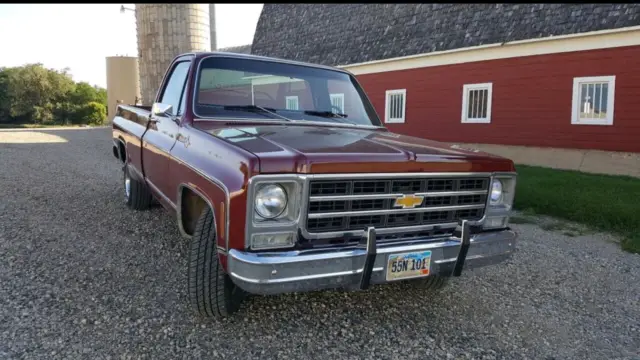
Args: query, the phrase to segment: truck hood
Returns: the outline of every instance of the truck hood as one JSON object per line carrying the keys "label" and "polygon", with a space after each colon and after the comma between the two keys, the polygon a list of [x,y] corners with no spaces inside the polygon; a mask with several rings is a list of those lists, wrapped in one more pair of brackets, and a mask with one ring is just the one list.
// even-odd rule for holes
{"label": "truck hood", "polygon": [[475,172],[514,171],[513,161],[473,149],[465,149],[457,146],[389,132],[385,129],[368,129],[324,126],[291,125],[279,125],[231,126],[198,128],[256,155],[260,159],[260,173],[364,173],[387,172]]}

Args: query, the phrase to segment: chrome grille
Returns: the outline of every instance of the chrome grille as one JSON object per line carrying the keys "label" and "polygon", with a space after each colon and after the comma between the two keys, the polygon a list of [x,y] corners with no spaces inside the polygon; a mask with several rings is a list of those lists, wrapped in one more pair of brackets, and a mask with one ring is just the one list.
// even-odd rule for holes
{"label": "chrome grille", "polygon": [[[363,230],[368,227],[385,228],[454,223],[460,219],[477,220],[483,218],[490,181],[489,177],[452,177],[424,178],[319,180],[311,180],[309,184],[309,200],[307,210],[306,229],[308,233],[318,233]],[[395,207],[395,201],[404,195],[424,196],[420,204],[412,208]]]}

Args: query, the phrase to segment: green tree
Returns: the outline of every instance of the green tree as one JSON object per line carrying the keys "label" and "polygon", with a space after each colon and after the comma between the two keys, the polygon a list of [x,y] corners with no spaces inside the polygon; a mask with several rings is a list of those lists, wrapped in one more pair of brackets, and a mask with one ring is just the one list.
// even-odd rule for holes
{"label": "green tree", "polygon": [[107,98],[105,89],[91,85],[85,82],[75,83],[69,74],[69,68],[58,71],[44,68],[42,64],[29,64],[21,67],[5,68],[0,68],[0,123],[79,124],[87,123],[96,124],[102,124],[106,119]]}
{"label": "green tree", "polygon": [[40,120],[49,118],[49,114],[47,114],[46,104],[51,94],[51,85],[48,80],[47,70],[43,68],[41,64],[31,64],[18,68],[11,80],[12,99],[11,108],[11,116],[19,120],[26,122],[30,120],[34,122],[40,122]]}
{"label": "green tree", "polygon": [[104,105],[106,109],[107,106],[108,108],[107,97],[107,91],[105,88],[97,87],[99,86],[94,86],[94,88],[96,91],[97,92],[96,101],[97,102]]}
{"label": "green tree", "polygon": [[12,95],[10,91],[10,74],[12,70],[11,68],[0,68],[0,123],[10,123],[12,119],[10,110],[11,106],[12,99]]}
{"label": "green tree", "polygon": [[51,121],[58,124],[70,124],[75,108],[74,104],[70,103],[69,99],[76,90],[77,84],[72,79],[68,72],[68,69],[64,69],[60,72],[53,70],[48,70],[48,79],[51,85],[55,90],[51,92],[47,107],[51,109],[51,113],[52,117]]}
{"label": "green tree", "polygon": [[[74,90],[75,84],[66,71],[60,72],[44,68],[41,64],[31,64],[17,68],[15,72],[11,73],[9,82],[11,97],[10,112],[10,116],[21,122],[46,123],[50,123],[54,121],[55,116],[61,114],[53,114],[57,104],[67,101],[70,92]],[[67,119],[55,119],[63,122]]]}
{"label": "green tree", "polygon": [[70,99],[73,104],[79,105],[86,104],[90,102],[101,102],[99,91],[93,86],[85,82],[77,83],[74,91],[71,95]]}

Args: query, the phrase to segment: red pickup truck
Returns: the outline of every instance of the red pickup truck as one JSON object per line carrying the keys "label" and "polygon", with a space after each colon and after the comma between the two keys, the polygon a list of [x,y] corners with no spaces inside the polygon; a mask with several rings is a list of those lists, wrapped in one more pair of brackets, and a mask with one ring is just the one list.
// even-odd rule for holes
{"label": "red pickup truck", "polygon": [[189,297],[195,312],[205,316],[224,316],[238,310],[246,294],[270,294],[338,288],[356,290],[394,281],[409,280],[432,289],[443,286],[449,276],[459,276],[464,268],[496,264],[512,256],[517,236],[508,226],[517,178],[512,160],[419,138],[390,133],[383,125],[361,86],[351,73],[335,68],[257,56],[223,53],[192,53],[177,56],[169,67],[152,107],[119,105],[113,123],[113,155],[123,163],[123,191],[127,207],[145,211],[155,200],[175,216],[180,233],[190,241],[188,276]]}

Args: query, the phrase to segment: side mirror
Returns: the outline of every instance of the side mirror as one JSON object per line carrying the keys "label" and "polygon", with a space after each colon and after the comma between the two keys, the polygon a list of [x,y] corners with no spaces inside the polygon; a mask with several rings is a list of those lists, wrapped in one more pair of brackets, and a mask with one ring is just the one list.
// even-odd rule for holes
{"label": "side mirror", "polygon": [[158,103],[154,103],[152,106],[151,110],[151,114],[154,116],[171,117],[172,115],[172,105],[168,104]]}

